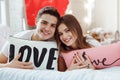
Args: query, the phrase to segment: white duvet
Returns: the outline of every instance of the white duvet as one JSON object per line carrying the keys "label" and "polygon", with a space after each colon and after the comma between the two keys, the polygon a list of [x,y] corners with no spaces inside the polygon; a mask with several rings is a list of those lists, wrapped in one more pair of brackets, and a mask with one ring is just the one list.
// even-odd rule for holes
{"label": "white duvet", "polygon": [[110,68],[99,70],[86,69],[82,69],[70,71],[63,72],[48,70],[29,70],[21,69],[5,68],[1,68],[0,71],[0,80],[120,80],[120,67],[114,67]]}

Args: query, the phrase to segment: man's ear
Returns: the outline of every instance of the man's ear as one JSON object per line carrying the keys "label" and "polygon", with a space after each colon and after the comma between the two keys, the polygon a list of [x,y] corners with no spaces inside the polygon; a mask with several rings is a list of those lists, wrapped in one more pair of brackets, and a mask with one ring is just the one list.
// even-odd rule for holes
{"label": "man's ear", "polygon": [[35,19],[35,25],[37,25],[38,21],[39,20]]}
{"label": "man's ear", "polygon": [[35,25],[37,25],[37,20],[35,20]]}
{"label": "man's ear", "polygon": [[35,24],[37,27],[38,23],[38,22],[39,21],[35,20]]}
{"label": "man's ear", "polygon": [[37,25],[37,22],[35,20],[35,25]]}

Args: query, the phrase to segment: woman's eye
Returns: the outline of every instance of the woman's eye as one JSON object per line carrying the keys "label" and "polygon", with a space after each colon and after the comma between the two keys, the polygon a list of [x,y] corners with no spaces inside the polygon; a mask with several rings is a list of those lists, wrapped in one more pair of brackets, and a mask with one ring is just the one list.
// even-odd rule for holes
{"label": "woman's eye", "polygon": [[71,30],[67,29],[66,28],[66,32],[69,32]]}
{"label": "woman's eye", "polygon": [[57,26],[54,24],[52,24],[51,27],[55,28]]}
{"label": "woman's eye", "polygon": [[63,33],[59,33],[59,36],[63,35],[61,34]]}

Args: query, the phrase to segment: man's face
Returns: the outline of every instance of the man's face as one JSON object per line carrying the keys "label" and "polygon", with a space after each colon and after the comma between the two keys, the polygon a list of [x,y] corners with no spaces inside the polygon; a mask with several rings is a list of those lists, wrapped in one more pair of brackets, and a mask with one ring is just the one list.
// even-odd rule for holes
{"label": "man's face", "polygon": [[57,23],[57,18],[49,14],[43,14],[38,21],[36,25],[37,27],[36,31],[37,29],[36,34],[36,35],[38,38],[36,39],[43,40],[47,40],[53,37],[54,35]]}

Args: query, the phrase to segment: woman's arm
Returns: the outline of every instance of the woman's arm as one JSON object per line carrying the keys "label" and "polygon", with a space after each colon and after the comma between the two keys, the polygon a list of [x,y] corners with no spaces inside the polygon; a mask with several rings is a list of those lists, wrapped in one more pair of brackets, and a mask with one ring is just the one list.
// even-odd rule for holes
{"label": "woman's arm", "polygon": [[66,68],[66,64],[62,56],[59,56],[58,59],[58,71],[66,71],[67,67]]}

